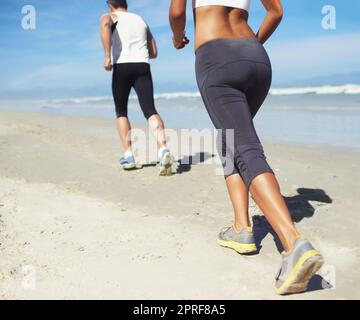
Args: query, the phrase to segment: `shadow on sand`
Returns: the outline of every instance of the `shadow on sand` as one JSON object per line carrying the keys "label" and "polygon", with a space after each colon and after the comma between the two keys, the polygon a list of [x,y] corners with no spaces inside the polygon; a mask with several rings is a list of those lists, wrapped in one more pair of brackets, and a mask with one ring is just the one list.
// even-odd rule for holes
{"label": "shadow on sand", "polygon": [[198,164],[203,163],[209,159],[216,157],[214,156],[216,155],[205,152],[201,152],[191,156],[186,156],[179,160],[179,165],[177,170],[177,174],[182,174],[191,171],[191,167]]}
{"label": "shadow on sand", "polygon": [[[193,165],[195,165],[203,163],[209,159],[215,157],[215,155],[214,154],[210,154],[206,152],[199,152],[192,156],[185,156],[179,160],[177,162],[177,167],[176,172],[173,173],[176,174],[181,174],[185,173],[190,172]],[[142,169],[155,167],[160,163],[158,162],[151,162],[153,163],[143,164],[140,167],[134,169]]]}

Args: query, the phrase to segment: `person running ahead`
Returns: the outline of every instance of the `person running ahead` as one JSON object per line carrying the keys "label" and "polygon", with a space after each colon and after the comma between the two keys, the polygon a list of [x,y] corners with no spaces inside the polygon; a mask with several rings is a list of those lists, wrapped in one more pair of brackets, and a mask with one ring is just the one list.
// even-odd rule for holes
{"label": "person running ahead", "polygon": [[157,58],[157,48],[155,40],[147,24],[139,15],[128,12],[127,0],[107,0],[110,12],[101,17],[101,29],[100,33],[105,53],[104,69],[107,71],[113,70],[112,88],[117,118],[117,127],[124,150],[124,154],[119,162],[123,169],[128,170],[135,169],[136,165],[130,136],[131,126],[128,117],[128,100],[131,89],[134,88],[137,94],[140,106],[144,115],[148,122],[150,128],[156,137],[160,167],[159,175],[172,175],[172,157],[166,143],[164,131],[164,124],[155,107],[154,100],[153,84],[149,60]]}

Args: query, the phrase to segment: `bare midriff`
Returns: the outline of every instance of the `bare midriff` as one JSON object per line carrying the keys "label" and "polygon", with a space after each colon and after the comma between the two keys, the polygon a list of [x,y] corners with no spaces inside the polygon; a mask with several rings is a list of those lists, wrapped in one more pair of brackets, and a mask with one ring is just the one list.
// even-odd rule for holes
{"label": "bare midriff", "polygon": [[255,34],[248,24],[248,13],[246,10],[235,8],[230,8],[222,6],[207,6],[194,9],[195,25],[195,49],[208,42],[219,39],[238,38],[256,38]]}

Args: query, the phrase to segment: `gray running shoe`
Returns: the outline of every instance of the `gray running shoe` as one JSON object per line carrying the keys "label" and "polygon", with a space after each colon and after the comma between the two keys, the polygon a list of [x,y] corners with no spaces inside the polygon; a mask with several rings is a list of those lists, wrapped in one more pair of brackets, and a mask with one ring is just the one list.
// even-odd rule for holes
{"label": "gray running shoe", "polygon": [[306,239],[299,237],[296,241],[292,250],[288,253],[282,252],[282,262],[281,267],[276,278],[276,286],[275,290],[278,295],[283,295],[303,292],[307,290],[308,284],[311,279],[322,266],[324,262],[322,255],[318,250],[315,250],[311,243]]}
{"label": "gray running shoe", "polygon": [[241,254],[256,252],[257,250],[253,233],[252,228],[248,227],[249,228],[244,228],[239,232],[235,230],[234,226],[225,228],[219,233],[218,242],[221,246],[233,249],[234,250]]}

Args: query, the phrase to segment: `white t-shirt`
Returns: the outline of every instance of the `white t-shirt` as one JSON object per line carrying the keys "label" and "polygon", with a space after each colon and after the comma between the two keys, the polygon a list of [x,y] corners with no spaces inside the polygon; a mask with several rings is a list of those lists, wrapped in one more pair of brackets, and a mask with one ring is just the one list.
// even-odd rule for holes
{"label": "white t-shirt", "polygon": [[112,39],[112,52],[113,64],[120,63],[137,63],[142,62],[149,63],[148,34],[148,26],[144,20],[138,15],[128,12],[123,11],[111,13],[117,16],[116,26],[113,32]]}

